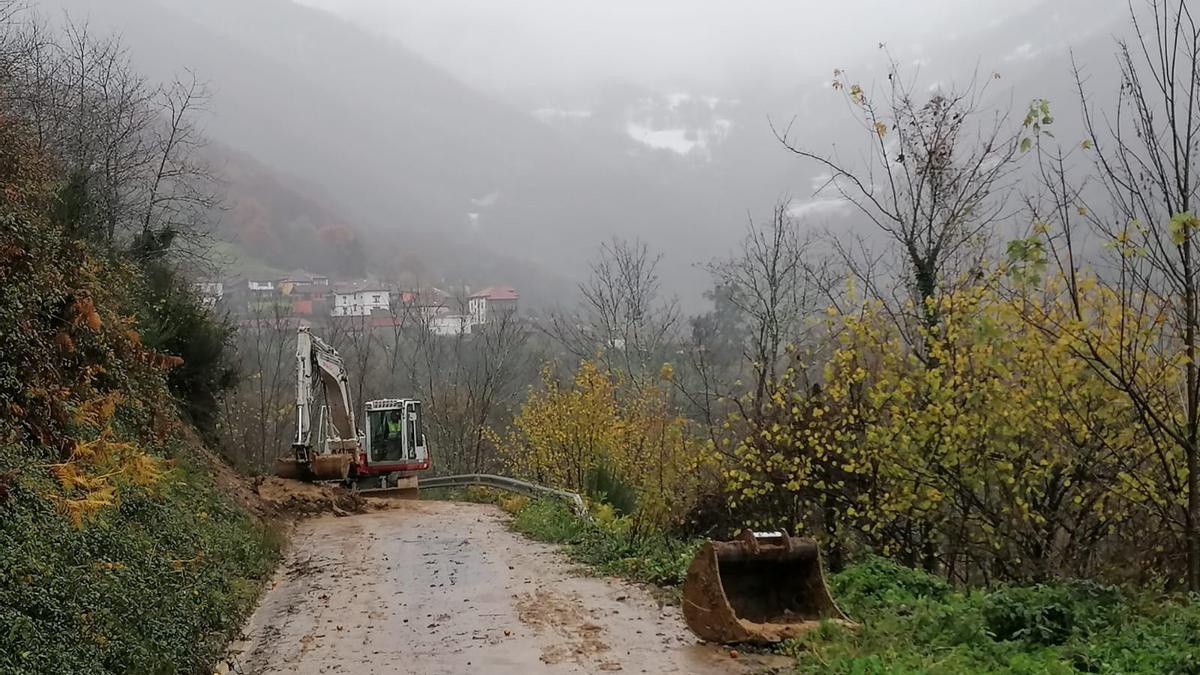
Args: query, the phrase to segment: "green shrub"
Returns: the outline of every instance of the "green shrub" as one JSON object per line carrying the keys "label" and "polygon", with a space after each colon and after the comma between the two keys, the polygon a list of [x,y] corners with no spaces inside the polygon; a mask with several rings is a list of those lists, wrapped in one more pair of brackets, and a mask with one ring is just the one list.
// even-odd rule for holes
{"label": "green shrub", "polygon": [[513,523],[514,528],[532,538],[553,543],[568,543],[577,541],[586,528],[585,523],[575,516],[561,502],[550,500],[534,500],[516,513]]}
{"label": "green shrub", "polygon": [[1039,585],[1028,587],[1003,587],[987,595],[983,610],[989,633],[997,640],[1019,640],[1041,645],[1061,645],[1077,632],[1083,636],[1105,628],[1121,615],[1124,605],[1119,589],[1099,585],[1092,582],[1081,581],[1055,585]]}
{"label": "green shrub", "polygon": [[219,410],[221,397],[237,383],[237,371],[234,365],[233,342],[235,327],[227,318],[215,315],[203,305],[187,283],[175,270],[159,262],[148,262],[143,265],[137,283],[133,285],[131,303],[136,310],[142,343],[163,353],[179,357],[181,362],[167,372],[167,384],[181,411],[201,432],[212,428]]}
{"label": "green shrub", "polygon": [[1200,675],[1200,606],[1194,597],[1190,602],[1163,601],[1159,599],[1150,599],[1128,615],[1117,617],[1110,627],[1074,644],[1068,645],[1068,652],[1077,669],[1083,672],[1108,673],[1168,673],[1184,675]]}
{"label": "green shrub", "polygon": [[1043,645],[1058,645],[1064,643],[1074,632],[1075,618],[1073,608],[1063,588],[1031,587],[1020,587],[1008,588],[989,595],[984,606],[984,614],[989,632],[996,640],[1020,640]]}
{"label": "green shrub", "polygon": [[[628,578],[665,587],[677,586],[682,583],[688,566],[699,545],[699,540],[682,540],[660,533],[635,537],[626,517],[604,517],[587,524],[559,500],[534,500],[517,511],[512,522],[514,529],[538,540],[567,545],[567,552],[574,559],[590,566],[600,573]],[[600,511],[610,513],[601,505]]]}
{"label": "green shrub", "polygon": [[871,558],[831,577],[830,584],[838,603],[853,610],[859,625],[854,631],[830,627],[806,635],[783,646],[786,652],[796,657],[798,673],[993,673],[1009,675],[1054,675],[1080,672],[1121,674],[1200,673],[1200,607],[1191,602],[1145,596],[1133,601],[1116,588],[1083,581],[1025,587],[1002,587],[991,591],[955,592],[935,577]]}
{"label": "green shrub", "polygon": [[602,464],[593,468],[589,471],[585,481],[586,495],[593,501],[610,505],[618,515],[629,515],[637,512],[638,502],[636,487],[623,479],[609,466]]}
{"label": "green shrub", "polygon": [[872,556],[860,563],[849,567],[831,578],[830,583],[831,591],[843,610],[855,615],[866,614],[881,607],[910,607],[922,598],[941,600],[949,595],[950,589],[944,580],[924,572],[903,566],[884,558]]}
{"label": "green shrub", "polygon": [[0,474],[15,470],[19,478],[9,482],[7,497],[0,511],[0,673],[149,674],[206,673],[253,606],[263,580],[273,572],[282,538],[245,514],[208,479],[201,464],[182,463],[165,485],[153,490],[125,489],[119,504],[77,529],[41,495],[53,488],[45,471],[38,473],[30,447],[0,446]]}

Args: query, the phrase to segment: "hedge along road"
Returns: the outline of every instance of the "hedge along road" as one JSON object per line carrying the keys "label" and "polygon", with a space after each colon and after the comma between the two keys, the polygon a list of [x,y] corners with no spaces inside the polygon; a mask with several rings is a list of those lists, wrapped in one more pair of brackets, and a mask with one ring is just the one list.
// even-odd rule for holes
{"label": "hedge along road", "polygon": [[286,561],[229,655],[233,672],[262,674],[471,673],[583,673],[606,672],[723,674],[749,672],[765,664],[743,657],[734,660],[727,650],[698,644],[674,607],[662,607],[643,589],[618,580],[585,577],[552,546],[528,540],[505,527],[506,515],[494,506],[463,502],[399,502],[394,509],[342,518],[324,517],[299,523]]}

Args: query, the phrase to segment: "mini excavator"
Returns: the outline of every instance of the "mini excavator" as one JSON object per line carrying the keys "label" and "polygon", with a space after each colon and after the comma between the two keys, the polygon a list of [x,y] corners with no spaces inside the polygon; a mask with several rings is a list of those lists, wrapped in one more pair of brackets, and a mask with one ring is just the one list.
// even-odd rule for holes
{"label": "mini excavator", "polygon": [[[365,402],[365,413],[356,419],[346,367],[342,358],[334,348],[304,327],[299,327],[296,341],[296,395],[297,427],[290,455],[277,459],[276,472],[281,477],[310,481],[336,481],[374,496],[417,497],[417,473],[430,469],[431,463],[424,432],[421,401],[407,398],[387,398]],[[357,420],[364,420],[361,428]]]}

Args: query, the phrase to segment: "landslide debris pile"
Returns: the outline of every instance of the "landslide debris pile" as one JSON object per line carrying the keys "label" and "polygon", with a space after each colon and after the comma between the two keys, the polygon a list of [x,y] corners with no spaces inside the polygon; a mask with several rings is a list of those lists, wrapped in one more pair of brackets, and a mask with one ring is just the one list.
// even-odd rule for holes
{"label": "landslide debris pile", "polygon": [[339,487],[309,483],[272,476],[264,479],[256,486],[257,495],[268,512],[279,517],[285,517],[331,513],[339,516],[364,512],[368,505],[367,500],[358,494]]}

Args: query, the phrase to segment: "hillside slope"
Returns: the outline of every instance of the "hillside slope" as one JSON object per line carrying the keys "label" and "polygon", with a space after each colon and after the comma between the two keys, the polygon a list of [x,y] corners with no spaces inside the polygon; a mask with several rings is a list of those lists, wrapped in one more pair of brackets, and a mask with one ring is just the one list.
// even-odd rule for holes
{"label": "hillside slope", "polygon": [[134,260],[118,250],[77,237],[59,216],[66,190],[53,165],[13,118],[0,111],[0,386],[0,673],[206,673],[276,564],[279,544],[269,528],[230,496],[231,485],[218,485],[212,456],[200,445],[188,420],[206,420],[212,413],[212,397],[197,394],[209,384],[227,384],[226,368],[206,350],[220,351],[224,332],[164,267]]}
{"label": "hillside slope", "polygon": [[[644,233],[660,246],[677,240],[684,249],[691,245],[686,236],[703,223],[705,211],[681,193],[665,189],[653,171],[595,156],[536,120],[472,90],[397,45],[369,35],[333,17],[283,0],[217,1],[199,4],[175,0],[114,0],[98,5],[81,0],[46,0],[44,10],[65,10],[77,20],[88,20],[93,31],[120,31],[135,63],[158,80],[188,67],[212,83],[213,96],[206,125],[212,139],[317,187],[372,238],[372,263],[385,266],[417,247],[427,252],[431,267],[472,271],[508,257],[507,272],[524,277],[539,269],[576,278],[582,263],[608,235]],[[492,278],[519,285],[522,279]]]}

